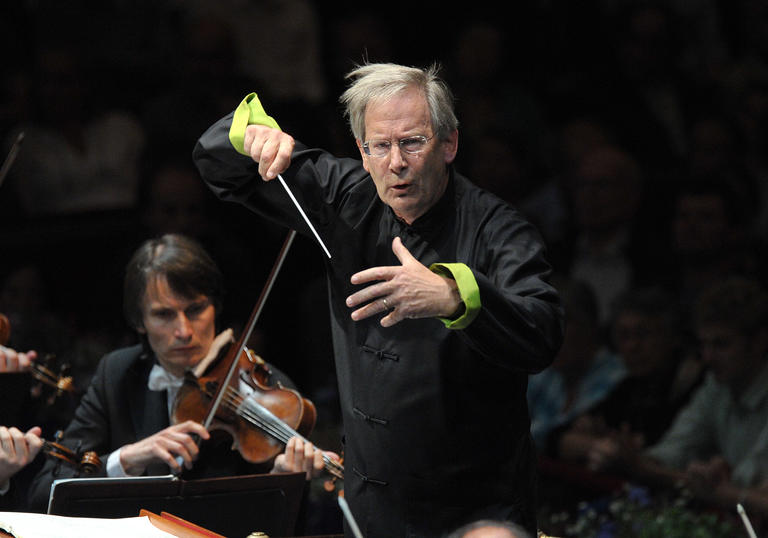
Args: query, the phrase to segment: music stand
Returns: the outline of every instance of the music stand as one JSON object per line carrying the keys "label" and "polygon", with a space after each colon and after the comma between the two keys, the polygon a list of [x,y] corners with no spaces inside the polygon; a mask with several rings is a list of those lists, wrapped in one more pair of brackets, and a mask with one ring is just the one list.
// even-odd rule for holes
{"label": "music stand", "polygon": [[191,480],[183,480],[171,475],[154,477],[102,478],[77,478],[54,481],[47,513],[54,515],[107,518],[134,517],[143,509],[158,513],[168,512],[225,536],[245,536],[257,530],[271,536],[294,536],[305,484],[305,473],[289,473],[265,474]]}

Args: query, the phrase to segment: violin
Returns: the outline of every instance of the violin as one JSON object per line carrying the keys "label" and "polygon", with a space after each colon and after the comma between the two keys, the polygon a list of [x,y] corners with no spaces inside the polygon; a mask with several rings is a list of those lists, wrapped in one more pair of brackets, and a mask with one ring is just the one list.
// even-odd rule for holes
{"label": "violin", "polygon": [[[172,410],[172,422],[177,424],[189,419],[200,423],[208,430],[219,429],[231,434],[234,446],[246,461],[253,463],[263,463],[278,455],[288,441],[295,436],[305,441],[315,424],[316,411],[314,404],[294,390],[278,384],[274,387],[268,384],[270,372],[264,360],[252,351],[246,344],[259,316],[264,303],[295,234],[291,231],[274,266],[263,291],[239,340],[233,344],[199,375],[187,371],[184,383],[177,394]],[[337,461],[323,454],[324,467],[334,478],[343,479],[343,466]],[[251,393],[243,393],[240,389],[241,380],[251,389]]]}
{"label": "violin", "polygon": [[98,474],[102,468],[102,463],[98,455],[95,451],[87,451],[80,454],[66,447],[60,442],[63,436],[63,432],[59,431],[56,434],[56,441],[43,440],[43,444],[41,449],[45,455],[64,463],[74,468],[79,474],[90,475]]}
{"label": "violin", "polygon": [[[32,377],[41,383],[56,390],[56,398],[66,393],[77,393],[72,377],[62,374],[67,369],[67,365],[61,365],[61,374],[57,374],[52,371],[50,364],[55,357],[54,355],[48,354],[40,361],[34,361],[31,363],[28,371]],[[10,322],[4,314],[0,313],[0,345],[6,345],[10,339],[11,331],[11,327]]]}
{"label": "violin", "polygon": [[[216,362],[209,372],[199,378],[188,372],[175,400],[172,415],[174,424],[192,419],[205,425],[207,416],[215,406],[215,417],[208,429],[220,429],[230,434],[234,440],[233,445],[245,460],[254,463],[263,463],[278,455],[291,437],[300,437],[304,442],[315,426],[316,412],[314,404],[294,390],[279,384],[272,386],[267,384],[270,372],[264,360],[247,347],[239,351],[236,363],[240,375],[234,376],[227,382],[222,382],[224,369],[228,367],[227,357]],[[343,467],[335,460],[323,454],[324,468],[335,477],[343,480]],[[248,394],[240,390],[240,380],[244,380],[251,390]],[[218,401],[219,406],[211,405]]]}

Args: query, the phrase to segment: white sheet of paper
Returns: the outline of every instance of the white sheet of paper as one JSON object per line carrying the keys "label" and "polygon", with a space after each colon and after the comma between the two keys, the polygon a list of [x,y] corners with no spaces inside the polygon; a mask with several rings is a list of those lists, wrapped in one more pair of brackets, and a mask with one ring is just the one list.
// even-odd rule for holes
{"label": "white sheet of paper", "polygon": [[150,538],[173,538],[174,536],[155,527],[146,516],[113,519],[69,517],[25,512],[0,512],[0,528],[11,534],[16,538],[84,538],[109,536],[111,538],[134,538],[138,536]]}

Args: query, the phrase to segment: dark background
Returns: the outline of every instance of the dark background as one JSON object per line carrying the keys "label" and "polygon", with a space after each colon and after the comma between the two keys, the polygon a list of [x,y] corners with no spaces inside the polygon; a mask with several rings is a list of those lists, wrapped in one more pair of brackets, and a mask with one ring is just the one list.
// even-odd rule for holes
{"label": "dark background", "polygon": [[[725,254],[739,259],[716,274],[745,273],[763,279],[762,247],[768,230],[766,215],[768,98],[768,4],[755,0],[672,2],[548,1],[511,3],[503,12],[476,2],[449,9],[445,3],[256,1],[4,2],[0,14],[3,57],[0,118],[3,159],[19,129],[27,134],[16,164],[0,189],[0,310],[12,318],[14,347],[52,353],[71,365],[82,387],[102,353],[135,340],[121,315],[122,270],[131,252],[146,238],[164,231],[182,231],[201,239],[227,275],[228,296],[221,325],[239,327],[247,318],[286,233],[188,183],[160,204],[151,190],[158,168],[168,160],[184,171],[198,135],[254,90],[281,127],[306,143],[354,157],[357,152],[338,105],[344,73],[365,59],[424,66],[437,61],[455,94],[460,126],[458,170],[520,208],[543,232],[556,273],[568,277],[578,239],[586,226],[575,211],[572,187],[580,157],[597,141],[606,141],[632,156],[644,184],[626,225],[633,230],[635,282],[655,282],[678,291],[689,288],[679,270],[672,231],[677,188],[701,180],[728,191],[727,231],[702,258],[704,264]],[[293,248],[259,325],[257,350],[290,375],[321,408],[319,438],[335,446],[335,388],[319,247],[302,237]],[[75,155],[116,154],[116,169],[82,172],[103,188],[119,173],[134,183],[127,196],[105,203],[84,203],[75,209],[56,202],[76,200],[77,186],[43,206],[23,198],[31,177],[20,164],[45,162],[52,141]],[[98,124],[108,114],[119,114],[134,131]],[[34,168],[39,184],[59,166],[50,162]],[[102,126],[96,139],[109,144],[89,146],[87,133],[94,124]],[[633,194],[619,190],[600,207],[608,207]]]}

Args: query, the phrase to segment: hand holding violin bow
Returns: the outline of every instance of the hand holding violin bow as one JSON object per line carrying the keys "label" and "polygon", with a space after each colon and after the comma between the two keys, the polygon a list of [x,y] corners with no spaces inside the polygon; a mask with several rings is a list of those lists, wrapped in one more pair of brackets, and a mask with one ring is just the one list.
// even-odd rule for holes
{"label": "hand holding violin bow", "polygon": [[22,469],[34,459],[43,446],[43,441],[40,436],[41,434],[41,428],[36,426],[32,428],[27,432],[23,432],[14,427],[10,427],[0,426],[0,489],[4,486],[12,476]]}
{"label": "hand holding violin bow", "polygon": [[0,373],[15,373],[24,372],[29,370],[33,362],[37,357],[36,351],[28,351],[26,354],[4,346],[10,340],[11,326],[9,320],[4,314],[0,314]]}

